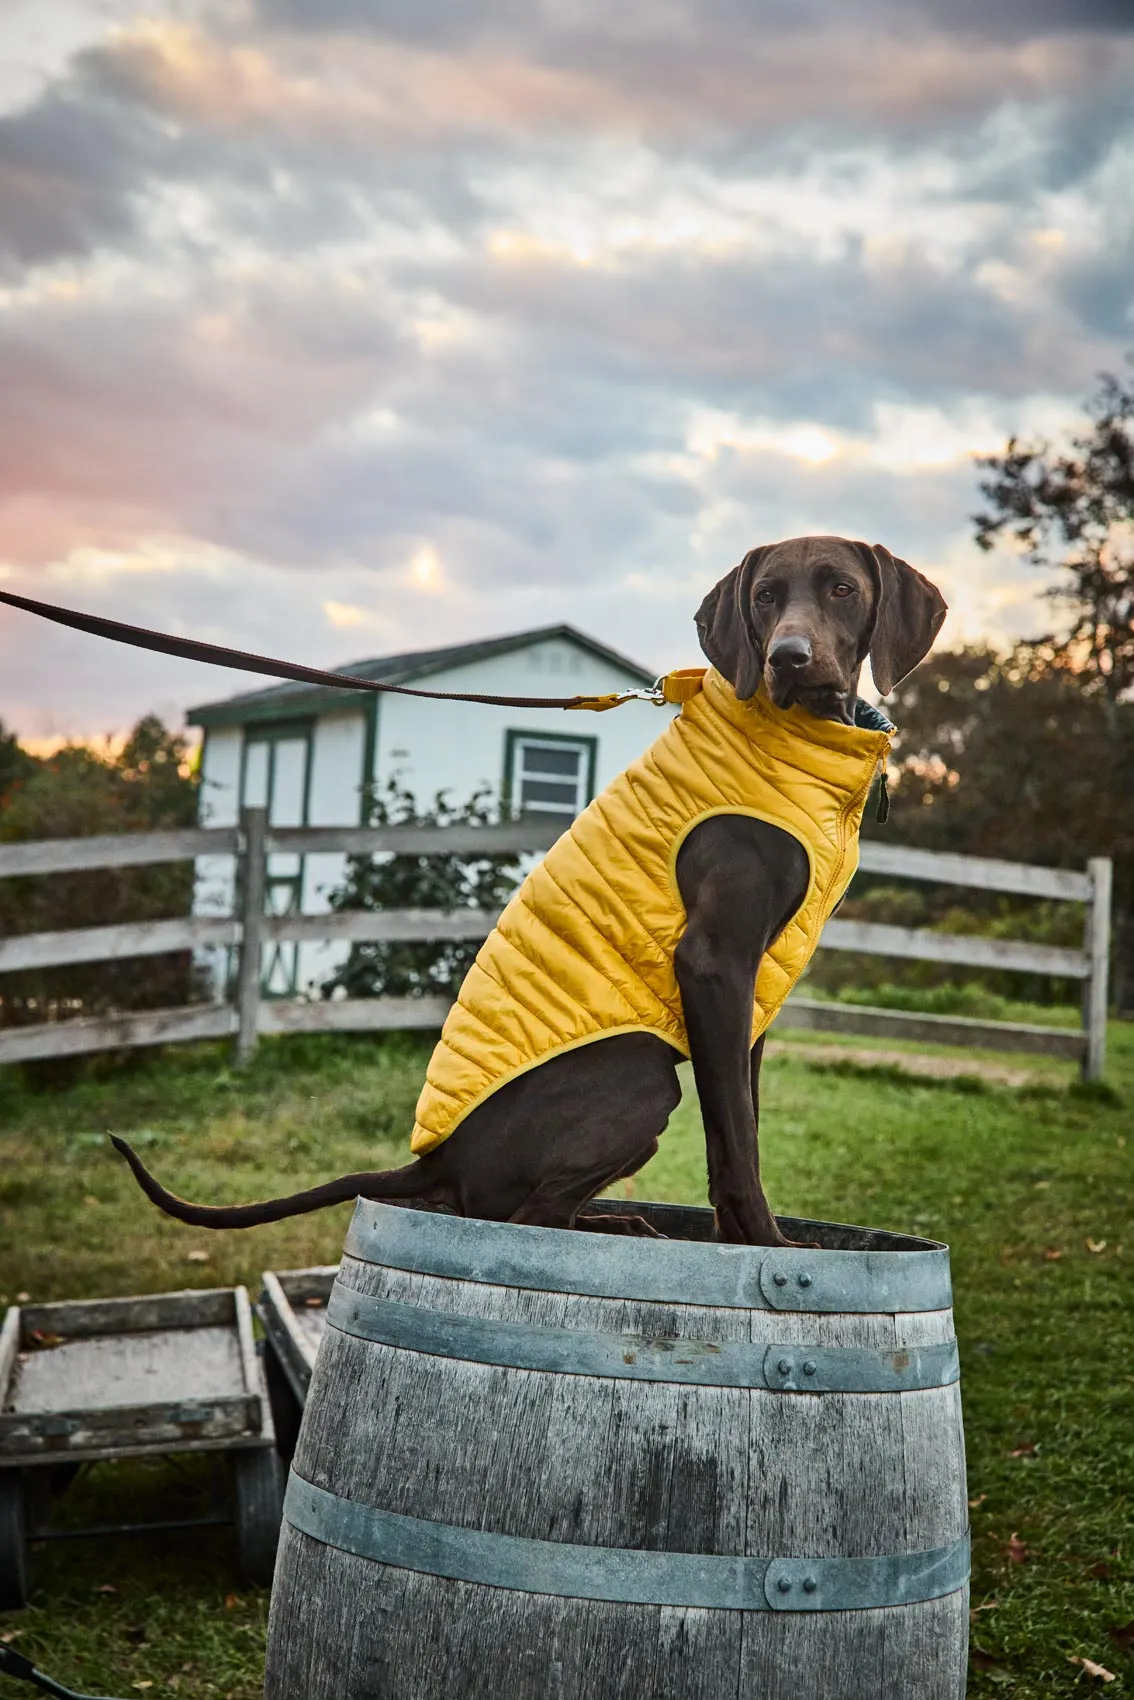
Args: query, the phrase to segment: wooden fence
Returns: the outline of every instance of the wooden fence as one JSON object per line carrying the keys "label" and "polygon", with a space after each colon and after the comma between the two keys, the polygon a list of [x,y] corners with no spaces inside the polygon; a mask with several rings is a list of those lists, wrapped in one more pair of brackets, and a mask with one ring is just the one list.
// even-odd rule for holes
{"label": "wooden fence", "polygon": [[[231,1036],[240,1062],[250,1057],[261,1033],[439,1028],[448,1006],[443,997],[307,1000],[266,1000],[260,989],[263,945],[287,941],[384,941],[482,940],[497,915],[472,909],[269,915],[264,912],[267,857],[272,852],[314,853],[541,852],[548,848],[560,829],[532,818],[494,827],[269,828],[264,809],[245,809],[238,828],[198,829],[0,845],[0,877],[73,873],[227,855],[237,857],[237,906],[230,916],[203,915],[25,935],[0,941],[0,973],[223,946],[239,949],[234,1001],[0,1029],[0,1064],[144,1045]],[[834,918],[823,933],[824,948],[1078,980],[1083,985],[1082,1026],[1076,1029],[902,1012],[792,997],[779,1017],[779,1026],[1054,1055],[1079,1060],[1086,1079],[1100,1079],[1104,1071],[1112,862],[1097,857],[1081,872],[869,843],[861,845],[861,869],[877,874],[1083,904],[1084,947],[1076,949]]]}

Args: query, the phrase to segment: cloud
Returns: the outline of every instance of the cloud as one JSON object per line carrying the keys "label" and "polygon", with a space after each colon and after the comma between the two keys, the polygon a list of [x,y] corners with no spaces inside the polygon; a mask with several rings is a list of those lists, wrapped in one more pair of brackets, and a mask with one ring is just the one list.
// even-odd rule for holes
{"label": "cloud", "polygon": [[[386,651],[570,617],[651,664],[693,660],[690,614],[704,588],[756,541],[812,530],[880,539],[945,579],[973,629],[1026,625],[1030,579],[1016,562],[975,556],[966,515],[977,505],[972,457],[1016,431],[1055,431],[1131,336],[1131,252],[1123,232],[1134,149],[1126,104],[1134,38],[1106,6],[976,9],[875,0],[851,28],[834,4],[748,6],[739,0],[548,1],[531,5],[219,3],[142,19],[121,0],[119,27],[52,63],[23,107],[0,116],[0,567],[16,588],[232,643],[335,664],[358,642]],[[222,694],[243,681],[132,657],[97,684],[105,650],[0,615],[0,712],[7,718],[133,712]],[[60,701],[36,708],[47,655]]]}
{"label": "cloud", "polygon": [[283,138],[350,150],[385,140],[421,148],[446,137],[486,138],[609,135],[734,146],[738,138],[765,138],[790,126],[823,137],[933,128],[986,114],[1007,102],[1076,98],[1088,88],[1127,87],[1133,42],[1071,27],[977,38],[907,16],[899,25],[885,7],[848,25],[828,10],[814,26],[761,28],[750,11],[693,4],[674,7],[664,24],[656,8],[612,22],[608,7],[561,24],[553,15],[495,18],[461,7],[440,32],[425,11],[415,27],[390,7],[369,8],[353,33],[334,28],[320,9],[304,31],[293,8],[280,21],[291,26],[249,38],[217,36],[192,25],[146,24],[122,32],[112,46],[86,55],[89,74],[111,94],[215,133]]}
{"label": "cloud", "polygon": [[[461,47],[488,39],[600,39],[609,45],[698,30],[705,39],[749,30],[766,40],[787,34],[820,35],[830,24],[833,9],[822,0],[625,0],[613,17],[604,0],[488,0],[473,9],[456,0],[385,0],[379,9],[366,0],[256,0],[256,16],[267,27],[281,26],[318,33],[379,34],[420,41],[441,41]],[[977,0],[874,0],[856,9],[863,30],[899,23],[912,30],[934,26],[1008,39],[1026,39],[1054,32],[1129,34],[1134,28],[1125,0],[998,0],[994,8]]]}
{"label": "cloud", "polygon": [[25,114],[0,116],[0,258],[25,267],[88,251],[102,242],[128,238],[137,226],[128,188],[153,161],[135,122],[126,122],[111,109],[51,91]]}

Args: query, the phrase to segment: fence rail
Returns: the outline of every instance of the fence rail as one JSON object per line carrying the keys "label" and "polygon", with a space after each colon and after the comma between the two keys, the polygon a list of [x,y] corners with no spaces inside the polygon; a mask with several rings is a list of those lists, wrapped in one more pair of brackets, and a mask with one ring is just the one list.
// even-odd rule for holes
{"label": "fence rail", "polygon": [[[202,1038],[235,1037],[238,1059],[249,1057],[260,1034],[305,1031],[364,1031],[438,1027],[448,1004],[438,997],[282,1001],[261,996],[262,947],[279,942],[383,942],[480,941],[496,922],[497,912],[468,909],[445,913],[432,910],[360,911],[274,916],[264,913],[267,858],[272,853],[539,853],[551,847],[559,828],[531,818],[493,827],[272,828],[260,809],[245,809],[238,828],[202,828],[0,846],[0,877],[51,875],[224,856],[237,858],[237,908],[230,916],[201,915],[25,935],[0,941],[0,974],[222,946],[239,950],[234,1002],[68,1020],[0,1030],[0,1063]],[[1085,913],[1083,949],[838,919],[827,923],[823,948],[1077,980],[1083,984],[1083,1024],[1080,1030],[901,1012],[792,997],[778,1019],[786,1027],[1076,1057],[1088,1078],[1100,1078],[1104,1070],[1112,863],[1093,858],[1082,872],[869,843],[862,844],[860,866],[865,872],[1083,904]]]}

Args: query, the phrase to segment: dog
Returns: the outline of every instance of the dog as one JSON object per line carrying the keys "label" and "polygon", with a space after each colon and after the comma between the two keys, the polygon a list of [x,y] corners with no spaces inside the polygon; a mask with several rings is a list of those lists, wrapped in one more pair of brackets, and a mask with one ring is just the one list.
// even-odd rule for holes
{"label": "dog", "polygon": [[936,586],[881,546],[819,535],[756,547],[707,594],[695,618],[709,668],[699,689],[647,754],[591,804],[521,887],[466,978],[431,1063],[414,1133],[415,1161],[395,1170],[344,1176],[291,1196],[236,1206],[192,1204],[165,1190],[123,1140],[113,1139],[146,1195],[165,1212],[196,1227],[231,1228],[267,1223],[360,1196],[501,1222],[635,1232],[635,1220],[585,1215],[591,1199],[650,1160],[680,1096],[676,1064],[691,1057],[703,1119],[709,1190],[719,1241],[755,1245],[787,1245],[766,1197],[759,1171],[758,1086],[765,1032],[857,865],[857,828],[870,784],[888,750],[887,723],[858,699],[859,675],[867,657],[884,696],[926,656],[945,617],[946,605]]}

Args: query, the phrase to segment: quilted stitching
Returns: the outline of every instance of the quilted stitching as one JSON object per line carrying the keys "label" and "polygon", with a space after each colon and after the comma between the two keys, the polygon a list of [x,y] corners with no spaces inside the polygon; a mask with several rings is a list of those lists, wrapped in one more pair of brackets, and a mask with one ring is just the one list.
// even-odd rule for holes
{"label": "quilted stitching", "polygon": [[818,945],[821,928],[843,894],[857,863],[857,835],[870,780],[890,747],[886,733],[816,721],[800,710],[776,711],[764,695],[741,705],[725,680],[710,670],[702,692],[690,701],[646,753],[591,803],[521,886],[477,956],[447,1019],[419,1100],[411,1148],[421,1154],[448,1137],[468,1112],[503,1083],[564,1048],[620,1031],[652,1031],[687,1054],[688,1044],[672,958],[686,918],[669,873],[670,851],[689,826],[706,815],[733,808],[776,820],[805,840],[812,855],[812,878],[802,905],[760,964],[755,987],[752,1042],[769,1026]]}

